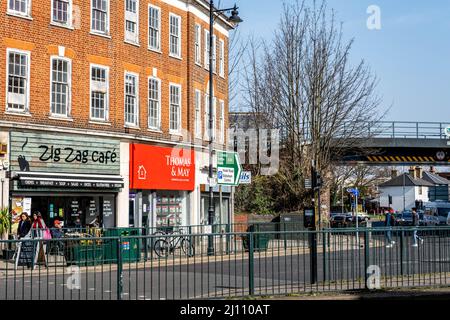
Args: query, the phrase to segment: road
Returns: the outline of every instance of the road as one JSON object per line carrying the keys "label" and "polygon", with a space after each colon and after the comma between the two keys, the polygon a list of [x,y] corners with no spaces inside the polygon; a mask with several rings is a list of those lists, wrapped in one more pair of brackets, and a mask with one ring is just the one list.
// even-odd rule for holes
{"label": "road", "polygon": [[[249,282],[250,266],[247,254],[207,257],[202,260],[193,258],[176,261],[172,258],[151,263],[124,263],[122,283],[123,287],[123,299],[174,299],[217,298],[231,296],[243,296],[249,294]],[[363,288],[365,283],[365,248],[356,246],[353,238],[335,236],[332,246],[324,253],[319,251],[317,269],[318,284],[310,286],[310,256],[304,247],[291,247],[281,253],[273,250],[254,252],[253,267],[255,294],[264,295],[287,294],[313,290],[318,291],[356,289]],[[79,267],[80,289],[70,289],[70,274],[61,268],[65,274],[55,273],[56,268],[39,268],[29,275],[22,269],[15,273],[11,270],[0,279],[0,299],[59,299],[76,300],[117,299],[118,295],[117,285],[118,281],[116,265],[101,265],[89,268]],[[411,239],[405,238],[402,251],[398,242],[391,248],[385,248],[383,236],[374,236],[372,240],[378,245],[369,247],[369,263],[380,268],[382,287],[391,287],[422,284],[435,285],[449,283],[450,269],[450,238],[425,237],[425,243],[417,248],[411,247]],[[416,276],[400,279],[401,274]]]}

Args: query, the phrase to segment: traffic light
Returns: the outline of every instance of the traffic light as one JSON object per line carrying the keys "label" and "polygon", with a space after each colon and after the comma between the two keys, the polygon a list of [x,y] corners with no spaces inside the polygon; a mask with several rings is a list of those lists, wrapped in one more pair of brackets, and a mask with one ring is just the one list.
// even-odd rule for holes
{"label": "traffic light", "polygon": [[323,181],[321,176],[318,172],[316,178],[316,185],[318,188],[322,187],[323,183]]}

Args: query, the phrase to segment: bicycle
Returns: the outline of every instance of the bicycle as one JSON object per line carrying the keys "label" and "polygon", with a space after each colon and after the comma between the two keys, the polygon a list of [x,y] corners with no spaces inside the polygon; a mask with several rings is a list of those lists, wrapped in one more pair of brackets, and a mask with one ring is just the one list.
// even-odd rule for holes
{"label": "bicycle", "polygon": [[179,234],[174,235],[174,233],[167,233],[164,235],[172,235],[169,237],[165,237],[157,239],[154,243],[153,249],[158,257],[166,257],[171,254],[177,249],[181,249],[186,256],[190,257],[194,256],[195,252],[194,246],[189,238],[183,234],[182,229],[180,229]]}

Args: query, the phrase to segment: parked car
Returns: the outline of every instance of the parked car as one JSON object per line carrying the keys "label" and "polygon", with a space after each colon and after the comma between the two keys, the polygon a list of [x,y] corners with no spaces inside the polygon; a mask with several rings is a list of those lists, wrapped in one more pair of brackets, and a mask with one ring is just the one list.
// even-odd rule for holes
{"label": "parked car", "polygon": [[433,201],[435,202],[431,202],[425,203],[425,213],[433,216],[437,216],[439,219],[441,225],[443,225],[447,224],[448,216],[450,213],[450,202],[440,201]]}
{"label": "parked car", "polygon": [[419,215],[419,224],[422,226],[436,226],[440,224],[440,220],[438,216],[437,215],[427,214],[423,211],[418,211]]}
{"label": "parked car", "polygon": [[[368,216],[360,215],[358,212],[358,227],[365,227],[370,219]],[[347,216],[347,227],[356,227],[356,216],[350,216]]]}
{"label": "parked car", "polygon": [[411,226],[412,224],[412,211],[408,210],[406,210],[402,212],[395,215],[395,226]]}
{"label": "parked car", "polygon": [[339,214],[341,215],[335,215],[331,217],[330,222],[330,227],[333,228],[341,228],[346,227],[347,223],[346,218],[348,217],[345,215]]}

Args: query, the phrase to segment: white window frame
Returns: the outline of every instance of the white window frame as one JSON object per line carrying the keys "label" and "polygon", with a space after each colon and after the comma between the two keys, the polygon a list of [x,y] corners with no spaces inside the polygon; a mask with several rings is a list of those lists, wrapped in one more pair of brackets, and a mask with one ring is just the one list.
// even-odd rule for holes
{"label": "white window frame", "polygon": [[[157,78],[158,77],[149,76],[147,79],[147,95],[148,101],[147,105],[148,117],[147,126],[148,124],[148,129],[156,131],[160,131],[161,129],[161,100],[162,102],[161,95],[161,79]],[[150,80],[156,81],[158,85],[158,103],[157,118],[158,116],[157,122],[157,126],[151,126],[150,123],[150,85],[149,87]]]}
{"label": "white window frame", "polygon": [[51,0],[51,24],[52,24],[65,27],[72,28],[73,13],[73,0],[63,0],[68,3],[67,16],[68,14],[67,22],[65,23],[63,23],[59,21],[54,20],[54,0]]}
{"label": "white window frame", "polygon": [[[126,127],[135,127],[133,128],[139,127],[140,104],[139,93],[139,74],[133,72],[127,71],[125,71],[124,74],[124,122]],[[136,103],[136,123],[127,122],[126,119],[127,119],[126,114],[126,78],[127,76],[131,76],[135,77],[136,81],[135,86],[136,93],[135,91]]]}
{"label": "white window frame", "polygon": [[213,73],[216,74],[217,72],[217,46],[216,35],[213,35],[213,50],[212,54],[213,58]]}
{"label": "white window frame", "polygon": [[[72,92],[72,60],[69,58],[54,55],[50,57],[50,113],[51,117],[68,118],[72,117],[71,116],[71,108],[72,102],[71,104]],[[52,66],[53,68],[53,61],[56,60],[62,60],[67,62],[68,64],[68,71],[67,69],[68,75],[67,83],[68,87],[68,93],[66,111],[66,115],[59,114],[55,113],[53,113],[52,108],[52,97],[53,71]]]}
{"label": "white window frame", "polygon": [[[182,47],[182,39],[181,20],[181,16],[171,13],[169,13],[169,56],[180,59],[182,56],[182,51],[181,53]],[[171,43],[171,38],[172,34],[170,33],[171,19],[172,18],[177,18],[178,20],[178,35],[176,35],[178,39],[178,44],[177,46],[178,54],[172,52]]]}
{"label": "white window frame", "polygon": [[202,95],[201,91],[196,89],[194,95],[195,106],[194,115],[195,121],[194,119],[195,129],[195,137],[201,139],[202,135],[202,105]]}
{"label": "white window frame", "polygon": [[217,140],[217,98],[215,97],[213,97],[213,129],[212,127],[213,139],[212,139],[215,143]]}
{"label": "white window frame", "polygon": [[224,143],[225,131],[225,104],[223,100],[219,100],[219,141],[220,143]]}
{"label": "white window frame", "polygon": [[[182,116],[182,86],[179,84],[170,82],[169,85],[169,133],[172,134],[179,134],[181,133],[182,123],[181,114]],[[176,129],[171,129],[172,116],[171,107],[172,103],[171,98],[171,87],[177,87],[179,90],[179,98],[178,119],[178,128]]]}
{"label": "white window frame", "polygon": [[[160,52],[161,52],[161,11],[160,7],[155,6],[151,4],[149,4],[147,14],[148,12],[147,28],[148,26],[148,49],[153,51]],[[151,46],[150,35],[150,11],[151,9],[156,10],[158,13],[158,24],[157,47],[153,47]]]}
{"label": "white window frame", "polygon": [[[110,67],[108,66],[90,63],[90,68],[89,76],[90,84],[89,107],[90,120],[98,122],[108,122],[109,120],[110,101],[109,97],[110,87],[110,73],[109,75]],[[106,75],[106,79],[105,110],[105,115],[104,119],[100,118],[94,118],[92,115],[92,94],[94,87],[93,89],[92,70],[94,68],[101,68],[106,70],[105,77]]]}
{"label": "white window frame", "polygon": [[225,77],[225,43],[223,39],[219,39],[219,76],[223,78]]}
{"label": "white window frame", "polygon": [[208,91],[205,95],[204,114],[204,139],[205,141],[209,141],[210,139],[209,135],[210,131],[209,126],[209,108],[210,110],[209,101],[209,89]]}
{"label": "white window frame", "polygon": [[25,0],[27,5],[26,11],[25,13],[21,11],[17,11],[11,8],[10,9],[10,4],[9,0],[5,0],[7,1],[7,13],[16,16],[28,18],[31,18],[32,6],[32,0]]}
{"label": "white window frame", "polygon": [[204,65],[205,69],[209,70],[209,35],[209,31],[205,29],[204,32]]}
{"label": "white window frame", "polygon": [[107,6],[106,10],[107,14],[106,15],[106,19],[105,23],[106,23],[105,29],[107,29],[105,31],[101,31],[99,30],[93,29],[93,9],[94,11],[93,4],[93,0],[90,0],[90,22],[89,20],[90,26],[90,32],[94,34],[103,35],[108,35],[109,37],[110,31],[110,18],[111,14],[110,9],[110,0],[106,0],[106,4]]}
{"label": "white window frame", "polygon": [[[10,113],[25,114],[30,114],[30,75],[31,55],[30,51],[21,50],[12,48],[7,48],[6,53],[6,78],[5,89],[6,93],[5,98],[6,108],[6,112]],[[24,109],[23,111],[14,109],[10,109],[8,106],[8,101],[9,101],[8,97],[9,95],[8,91],[9,81],[9,54],[12,52],[26,55],[27,59],[27,68],[26,87]]]}
{"label": "white window frame", "polygon": [[[136,13],[131,12],[127,10],[127,1],[125,0],[124,3],[124,14],[125,18],[124,25],[124,31],[125,39],[124,41],[132,44],[139,45],[139,0],[135,0],[136,2]],[[127,21],[129,21],[135,23],[136,28],[134,33],[127,31],[126,26]]]}
{"label": "white window frame", "polygon": [[195,37],[194,41],[195,41],[194,45],[195,51],[195,63],[201,66],[202,56],[201,54],[202,50],[202,46],[201,48],[202,40],[201,42],[202,36],[202,30],[201,25],[197,24],[195,24]]}

